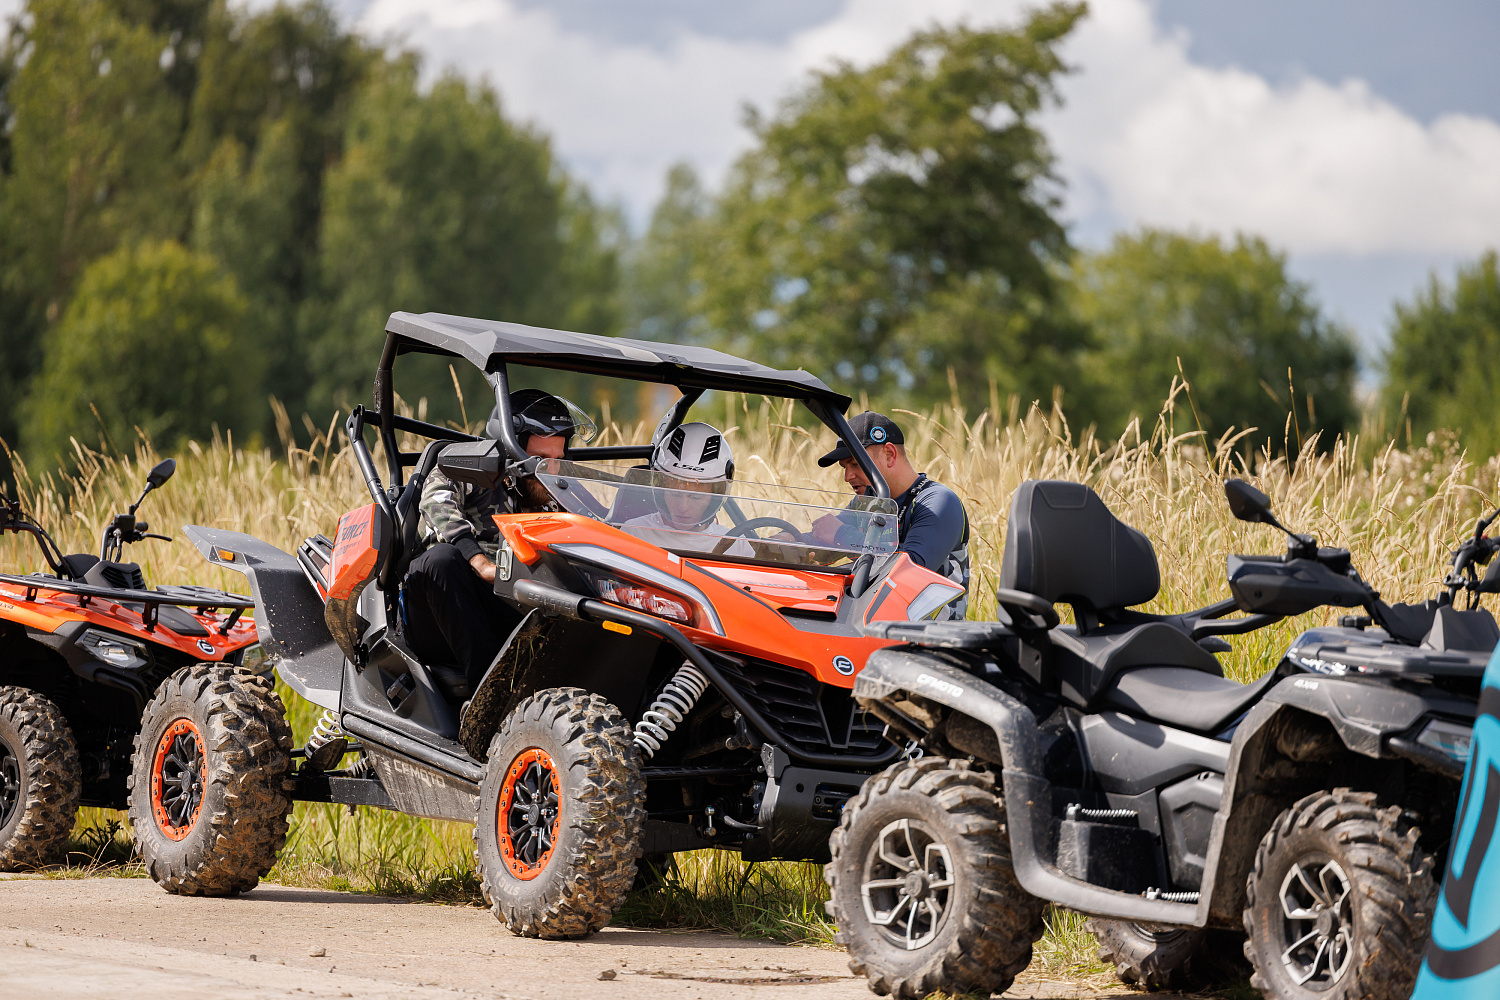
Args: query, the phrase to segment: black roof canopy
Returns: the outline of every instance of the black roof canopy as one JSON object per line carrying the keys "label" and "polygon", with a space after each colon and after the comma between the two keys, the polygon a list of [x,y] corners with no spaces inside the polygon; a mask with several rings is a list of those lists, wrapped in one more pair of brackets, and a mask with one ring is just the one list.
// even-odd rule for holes
{"label": "black roof canopy", "polygon": [[654,382],[689,388],[769,395],[820,402],[839,413],[846,411],[851,398],[828,387],[818,378],[804,371],[777,370],[706,348],[569,332],[437,313],[414,314],[400,311],[390,314],[385,331],[396,336],[398,353],[421,352],[460,357],[487,372],[495,372],[508,363]]}

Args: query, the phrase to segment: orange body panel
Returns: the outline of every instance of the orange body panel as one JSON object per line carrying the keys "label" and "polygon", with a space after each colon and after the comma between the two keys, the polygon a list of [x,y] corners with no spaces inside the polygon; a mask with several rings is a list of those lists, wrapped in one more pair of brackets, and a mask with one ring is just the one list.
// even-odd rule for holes
{"label": "orange body panel", "polygon": [[254,618],[242,616],[225,636],[218,633],[228,615],[215,613],[201,614],[186,606],[182,610],[193,615],[210,634],[205,638],[179,635],[161,621],[148,634],[141,612],[101,597],[84,598],[74,594],[48,590],[39,582],[42,587],[34,600],[26,601],[26,588],[19,585],[0,583],[0,617],[33,629],[50,633],[70,622],[84,621],[111,631],[134,634],[148,642],[176,649],[199,660],[217,661],[257,640]]}
{"label": "orange body panel", "polygon": [[330,570],[330,584],[326,599],[331,600],[348,600],[360,584],[369,581],[379,559],[379,550],[376,521],[377,506],[372,503],[344,514],[339,520]]}
{"label": "orange body panel", "polygon": [[[727,635],[683,626],[684,635],[703,648],[767,659],[803,669],[824,683],[849,689],[872,651],[895,643],[889,640],[828,634],[795,626],[778,612],[779,607],[836,612],[844,597],[845,576],[803,568],[750,566],[715,562],[711,558],[679,557],[625,532],[580,515],[559,513],[535,515],[500,515],[495,522],[514,526],[534,547],[545,548],[564,541],[597,544],[695,584],[711,599]],[[915,564],[904,553],[880,586],[890,588],[878,608],[872,599],[872,620],[903,620],[907,606],[929,584],[949,581]],[[844,671],[834,664],[843,659]]]}

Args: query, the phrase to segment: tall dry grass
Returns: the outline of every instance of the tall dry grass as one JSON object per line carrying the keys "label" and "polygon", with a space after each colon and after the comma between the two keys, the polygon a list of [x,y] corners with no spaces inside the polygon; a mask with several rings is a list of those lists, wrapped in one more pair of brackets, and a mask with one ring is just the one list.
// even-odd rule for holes
{"label": "tall dry grass", "polygon": [[[1207,441],[1196,431],[1186,392],[1178,386],[1155,422],[1135,424],[1113,441],[1070,428],[1061,410],[993,405],[975,416],[953,405],[922,413],[896,410],[916,466],[957,490],[967,504],[973,532],[972,616],[991,611],[984,594],[997,584],[1010,496],[1026,478],[1055,478],[1087,482],[1118,516],[1149,535],[1161,564],[1163,588],[1150,610],[1179,612],[1226,597],[1224,558],[1232,552],[1277,552],[1283,544],[1273,528],[1234,521],[1223,501],[1222,481],[1244,475],[1268,492],[1285,524],[1351,550],[1359,570],[1391,600],[1429,597],[1442,577],[1446,556],[1496,498],[1497,460],[1472,461],[1451,436],[1437,435],[1407,450],[1352,438],[1335,441],[1321,454],[1309,443],[1298,460],[1245,447],[1246,436]],[[289,550],[310,533],[330,532],[340,514],[368,498],[336,421],[320,428],[307,421],[311,446],[293,446],[285,414],[279,414],[283,435],[279,449],[242,449],[226,437],[182,449],[176,478],[148,499],[140,514],[168,533],[187,522],[245,531]],[[298,804],[287,848],[272,879],[461,900],[476,900],[470,828],[370,810]],[[623,916],[648,925],[721,927],[796,940],[827,941],[822,881],[809,865],[745,866],[735,858],[712,854],[681,858],[662,895],[634,902]],[[50,528],[65,551],[97,551],[99,529],[134,498],[158,454],[143,440],[131,454],[100,454],[76,447],[73,474],[32,476],[20,465],[19,492],[25,508]],[[707,414],[727,427],[742,479],[843,491],[837,469],[819,470],[814,460],[832,445],[829,433],[798,423],[789,405],[756,399],[722,396]],[[197,583],[244,591],[244,579],[205,563],[185,541],[139,543],[132,553],[153,583]],[[1273,666],[1295,633],[1338,614],[1325,609],[1237,639],[1223,659],[1228,674],[1247,681]],[[1063,920],[1039,953],[1062,969],[1091,961],[1077,928]],[[0,537],[0,565],[12,573],[43,568],[29,538]],[[79,849],[98,857],[115,816],[91,810],[79,827]],[[318,711],[284,691],[298,739],[310,732]],[[646,440],[649,428],[609,426],[603,443]]]}

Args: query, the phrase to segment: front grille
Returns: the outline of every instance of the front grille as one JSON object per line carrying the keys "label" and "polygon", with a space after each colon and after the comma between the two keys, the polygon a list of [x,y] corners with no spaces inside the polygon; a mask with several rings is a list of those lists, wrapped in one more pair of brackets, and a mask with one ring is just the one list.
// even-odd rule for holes
{"label": "front grille", "polygon": [[728,678],[789,744],[808,752],[845,752],[855,756],[873,756],[884,750],[883,723],[856,705],[848,689],[823,684],[802,670],[766,661],[716,656],[716,660]]}

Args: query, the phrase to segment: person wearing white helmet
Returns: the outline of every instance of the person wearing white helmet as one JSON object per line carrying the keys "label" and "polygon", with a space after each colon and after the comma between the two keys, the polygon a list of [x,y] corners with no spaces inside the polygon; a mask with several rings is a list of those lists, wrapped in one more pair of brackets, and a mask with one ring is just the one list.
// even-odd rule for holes
{"label": "person wearing white helmet", "polygon": [[[732,450],[721,432],[707,423],[696,422],[679,425],[656,444],[651,460],[654,512],[625,522],[624,526],[632,533],[664,548],[710,552],[729,528],[717,521],[735,471]],[[755,551],[746,539],[737,539],[723,554],[752,557]]]}

